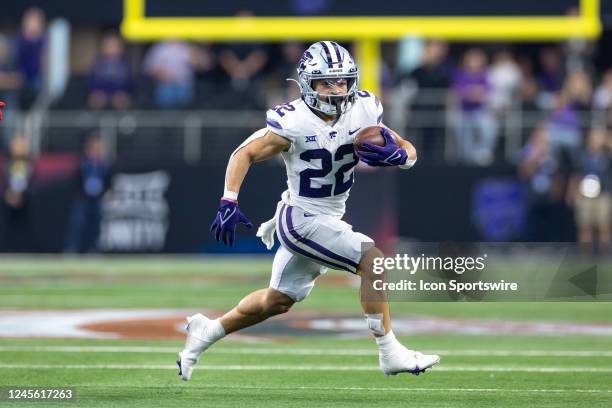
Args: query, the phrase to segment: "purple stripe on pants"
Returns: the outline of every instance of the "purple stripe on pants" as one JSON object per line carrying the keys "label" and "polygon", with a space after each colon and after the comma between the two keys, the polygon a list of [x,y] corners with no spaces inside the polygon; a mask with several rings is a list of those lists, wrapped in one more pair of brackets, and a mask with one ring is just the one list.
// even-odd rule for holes
{"label": "purple stripe on pants", "polygon": [[323,264],[332,268],[342,270],[347,270],[347,268],[343,266],[325,260],[319,257],[304,250],[293,243],[289,239],[284,231],[285,227],[283,224],[283,217],[282,215],[285,210],[286,206],[284,204],[279,217],[279,225],[280,239],[285,246],[289,249],[301,255]]}
{"label": "purple stripe on pants", "polygon": [[341,256],[335,253],[311,240],[301,236],[294,230],[292,222],[292,207],[288,205],[285,212],[286,216],[286,221],[288,228],[290,234],[298,241],[302,243],[312,249],[330,258],[343,263],[350,265],[353,269],[344,267],[343,269],[353,272],[357,269],[358,264],[352,260]]}

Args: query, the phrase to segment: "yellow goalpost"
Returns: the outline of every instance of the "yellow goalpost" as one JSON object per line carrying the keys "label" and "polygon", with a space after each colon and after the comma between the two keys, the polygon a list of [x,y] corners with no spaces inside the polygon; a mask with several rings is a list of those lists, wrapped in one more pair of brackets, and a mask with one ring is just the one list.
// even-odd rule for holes
{"label": "yellow goalpost", "polygon": [[578,16],[540,16],[536,17],[510,16],[449,17],[445,16],[411,17],[261,17],[146,17],[146,0],[124,0],[124,18],[121,26],[122,36],[131,41],[150,41],[172,38],[191,40],[222,41],[252,41],[315,40],[356,41],[356,56],[361,70],[361,87],[378,93],[380,53],[380,40],[395,40],[411,35],[426,38],[439,38],[458,41],[534,41],[561,40],[578,37],[595,38],[600,35],[599,0],[580,0],[580,11]]}

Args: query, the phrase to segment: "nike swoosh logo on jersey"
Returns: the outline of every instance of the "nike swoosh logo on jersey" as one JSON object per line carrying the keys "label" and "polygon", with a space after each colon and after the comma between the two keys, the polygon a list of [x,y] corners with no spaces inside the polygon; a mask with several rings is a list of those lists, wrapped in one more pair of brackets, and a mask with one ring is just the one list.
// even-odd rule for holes
{"label": "nike swoosh logo on jersey", "polygon": [[232,217],[236,210],[236,208],[234,208],[229,214],[230,210],[231,209],[227,208],[224,214],[220,215],[221,225],[222,226]]}
{"label": "nike swoosh logo on jersey", "polygon": [[356,132],[362,128],[360,127],[352,131],[350,129],[348,133],[350,134],[348,135],[352,135]]}
{"label": "nike swoosh logo on jersey", "polygon": [[306,212],[302,215],[304,215],[304,217],[311,217],[315,216],[315,214],[307,213]]}

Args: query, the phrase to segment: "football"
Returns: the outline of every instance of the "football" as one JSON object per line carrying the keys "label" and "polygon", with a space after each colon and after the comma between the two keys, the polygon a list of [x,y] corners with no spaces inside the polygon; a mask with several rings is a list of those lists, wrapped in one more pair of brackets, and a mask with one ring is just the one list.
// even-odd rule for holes
{"label": "football", "polygon": [[381,133],[381,127],[377,126],[370,126],[361,130],[356,136],[353,143],[356,150],[369,151],[363,144],[365,142],[376,145],[381,146],[385,146],[385,140]]}

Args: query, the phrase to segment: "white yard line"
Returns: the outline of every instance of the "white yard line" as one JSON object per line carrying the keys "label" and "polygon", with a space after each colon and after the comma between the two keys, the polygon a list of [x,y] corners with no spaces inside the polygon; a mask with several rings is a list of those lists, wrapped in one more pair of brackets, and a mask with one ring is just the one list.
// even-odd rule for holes
{"label": "white yard line", "polygon": [[[527,372],[550,373],[612,373],[612,367],[556,367],[486,366],[477,366],[444,365],[437,366],[432,370],[450,372]],[[370,365],[254,365],[198,365],[198,369],[226,371],[237,370],[276,371],[379,371],[378,367]],[[121,369],[177,370],[177,365],[115,364],[0,364],[0,369]]]}
{"label": "white yard line", "polygon": [[[456,350],[434,350],[427,350],[443,356],[477,356],[487,357],[491,356],[508,357],[612,357],[612,351],[551,350],[478,350],[474,349]],[[178,347],[118,346],[0,346],[0,352],[13,352],[17,351],[32,352],[56,352],[111,353],[174,353],[179,351]],[[369,349],[336,349],[300,348],[264,348],[243,347],[239,348],[215,348],[210,351],[216,354],[253,354],[294,355],[331,355],[354,356],[364,356],[377,355],[377,350],[373,347]]]}
{"label": "white yard line", "polygon": [[[388,387],[336,387],[314,386],[259,386],[237,385],[221,385],[211,384],[203,386],[195,384],[190,384],[189,387],[199,389],[223,389],[246,390],[310,390],[333,391],[364,391],[369,392],[373,391],[398,392],[476,392],[495,393],[499,392],[522,393],[601,393],[605,394],[612,393],[612,390],[590,389],[515,389],[493,388],[430,388]],[[145,386],[113,386],[113,388],[136,388],[148,389],[153,388],[168,389],[168,386]],[[78,385],[77,388],[97,388],[108,389],[108,387],[103,387],[87,385]]]}

